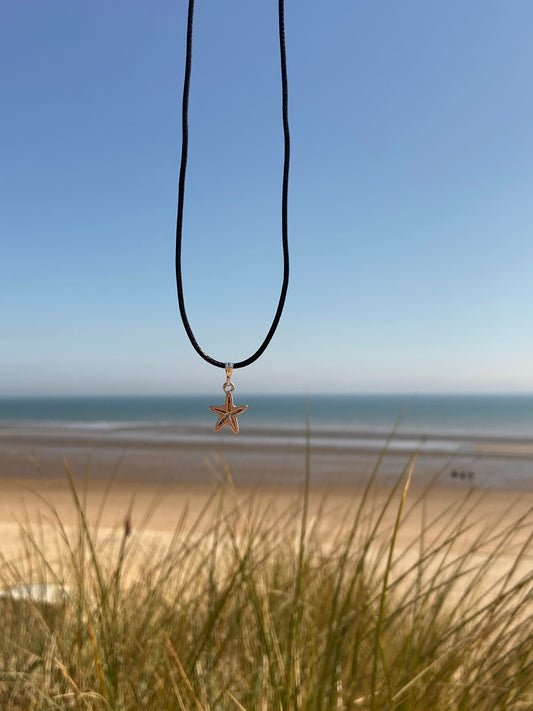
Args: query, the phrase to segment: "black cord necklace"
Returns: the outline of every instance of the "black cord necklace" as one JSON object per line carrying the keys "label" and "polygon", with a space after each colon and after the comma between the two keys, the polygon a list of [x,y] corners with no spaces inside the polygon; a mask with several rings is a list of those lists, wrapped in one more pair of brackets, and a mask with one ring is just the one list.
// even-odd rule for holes
{"label": "black cord necklace", "polygon": [[223,386],[225,401],[223,406],[211,406],[210,410],[220,417],[215,426],[215,432],[227,425],[237,434],[239,430],[237,416],[247,409],[247,405],[238,407],[234,405],[232,394],[235,388],[231,380],[233,369],[245,367],[255,362],[263,353],[272,339],[281,318],[287,292],[289,275],[289,261],[287,215],[287,208],[290,150],[290,139],[288,119],[288,90],[285,43],[284,10],[284,0],[278,0],[280,54],[282,86],[282,113],[284,137],[284,156],[282,198],[282,241],[284,265],[282,286],[278,304],[271,326],[264,340],[257,350],[250,357],[235,363],[218,361],[204,352],[199,345],[190,326],[185,307],[183,291],[181,256],[184,200],[188,144],[188,112],[192,51],[193,20],[194,14],[194,0],[189,0],[187,30],[186,59],[182,106],[182,146],[179,179],[177,220],[176,229],[176,253],[175,262],[178,300],[180,313],[185,330],[192,345],[198,354],[207,362],[226,371],[226,381]]}

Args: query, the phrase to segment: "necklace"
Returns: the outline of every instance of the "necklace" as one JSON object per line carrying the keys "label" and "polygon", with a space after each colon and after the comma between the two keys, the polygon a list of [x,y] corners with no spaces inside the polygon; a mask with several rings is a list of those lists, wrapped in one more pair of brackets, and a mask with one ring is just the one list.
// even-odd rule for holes
{"label": "necklace", "polygon": [[176,255],[175,259],[178,302],[182,322],[190,342],[198,354],[211,365],[225,369],[226,380],[223,386],[225,401],[222,406],[210,406],[210,410],[219,417],[215,427],[215,432],[228,425],[235,434],[239,432],[238,416],[246,410],[247,406],[235,406],[233,402],[233,394],[235,387],[231,380],[233,369],[242,368],[252,364],[263,354],[275,333],[281,317],[287,293],[289,274],[289,261],[287,215],[288,184],[290,155],[290,139],[288,119],[288,90],[285,43],[284,10],[284,0],[278,1],[279,33],[282,88],[282,115],[284,139],[284,156],[282,194],[282,243],[284,267],[281,291],[276,311],[271,325],[264,340],[256,351],[249,357],[238,362],[225,362],[214,359],[202,350],[195,337],[188,319],[184,302],[181,257],[184,200],[188,145],[188,112],[191,66],[192,62],[192,45],[194,6],[194,0],[189,0],[188,11],[185,73],[183,89],[182,112],[182,146],[179,178],[176,232]]}

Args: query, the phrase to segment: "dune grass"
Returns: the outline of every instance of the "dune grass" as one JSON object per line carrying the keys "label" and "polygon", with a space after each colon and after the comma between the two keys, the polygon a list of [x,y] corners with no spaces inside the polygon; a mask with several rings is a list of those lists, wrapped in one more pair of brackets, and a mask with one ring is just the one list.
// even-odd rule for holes
{"label": "dune grass", "polygon": [[[236,495],[229,480],[214,491],[201,514],[193,519],[184,510],[170,543],[148,549],[139,547],[139,533],[118,528],[112,536],[100,529],[99,520],[88,522],[84,498],[67,469],[67,479],[77,513],[77,526],[66,528],[51,501],[47,505],[47,523],[22,522],[23,555],[16,560],[0,559],[0,589],[45,583],[67,592],[52,602],[0,597],[0,709],[4,711],[41,710],[193,711],[244,710],[249,711],[329,710],[480,711],[533,709],[533,573],[528,570],[531,536],[517,550],[514,543],[517,532],[531,529],[532,515],[523,513],[510,527],[502,521],[476,522],[473,495],[431,520],[422,515],[419,533],[409,546],[397,547],[405,520],[425,504],[407,496],[414,457],[385,498],[376,498],[374,474],[349,513],[335,525],[320,512],[311,518],[308,511],[309,465],[300,504],[280,513],[268,508],[258,495],[244,502]],[[502,569],[498,559],[501,553],[513,550],[509,565]],[[465,549],[461,540],[475,523],[477,532]]]}

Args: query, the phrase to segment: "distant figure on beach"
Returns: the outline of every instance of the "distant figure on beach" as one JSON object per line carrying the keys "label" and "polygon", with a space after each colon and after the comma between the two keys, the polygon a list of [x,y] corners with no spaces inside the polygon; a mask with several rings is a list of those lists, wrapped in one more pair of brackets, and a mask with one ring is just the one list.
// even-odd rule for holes
{"label": "distant figure on beach", "polygon": [[453,469],[450,473],[452,478],[468,479],[469,481],[473,481],[475,477],[475,472],[472,470],[459,470]]}

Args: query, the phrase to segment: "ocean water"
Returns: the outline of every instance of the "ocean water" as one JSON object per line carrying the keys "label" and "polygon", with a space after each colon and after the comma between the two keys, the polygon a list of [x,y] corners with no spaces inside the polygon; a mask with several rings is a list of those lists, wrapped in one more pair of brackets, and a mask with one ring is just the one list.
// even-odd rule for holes
{"label": "ocean water", "polygon": [[[280,429],[304,429],[308,412],[312,430],[327,432],[391,432],[395,426],[399,433],[413,432],[419,435],[499,436],[533,440],[533,395],[310,395],[247,395],[238,393],[235,399],[238,404],[248,404],[249,409],[241,418],[241,426],[253,429],[275,428]],[[0,421],[12,423],[21,422],[44,423],[106,428],[131,423],[142,423],[146,425],[178,424],[203,427],[213,425],[215,416],[207,409],[210,404],[222,404],[223,394],[215,393],[211,396],[161,396],[26,398],[0,398]]]}

